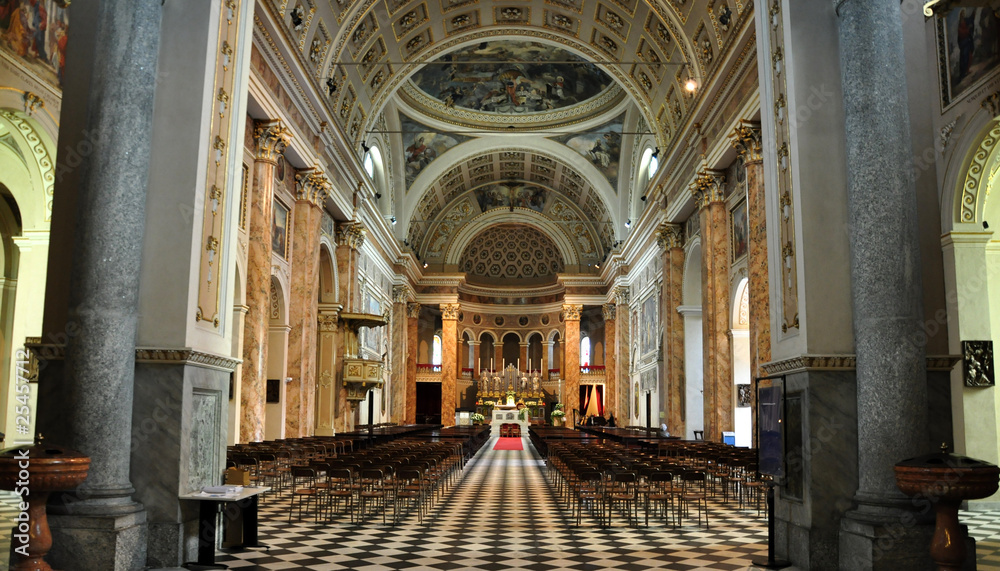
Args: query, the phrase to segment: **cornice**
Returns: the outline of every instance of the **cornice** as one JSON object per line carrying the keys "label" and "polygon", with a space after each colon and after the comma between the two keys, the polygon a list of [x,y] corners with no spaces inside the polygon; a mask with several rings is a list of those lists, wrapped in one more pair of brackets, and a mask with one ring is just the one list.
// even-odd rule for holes
{"label": "cornice", "polygon": [[135,363],[175,365],[189,365],[226,372],[232,372],[243,360],[226,356],[218,355],[189,348],[136,347]]}

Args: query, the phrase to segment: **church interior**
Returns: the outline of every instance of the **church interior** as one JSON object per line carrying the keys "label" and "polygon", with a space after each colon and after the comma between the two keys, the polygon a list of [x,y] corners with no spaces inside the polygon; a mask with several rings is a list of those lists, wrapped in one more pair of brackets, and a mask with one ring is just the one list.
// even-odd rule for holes
{"label": "church interior", "polygon": [[[935,570],[929,551],[941,496],[903,493],[896,464],[918,456],[1000,463],[1000,396],[995,388],[993,344],[1000,336],[1000,197],[992,189],[1000,164],[1000,6],[968,0],[833,0],[210,0],[0,0],[0,423],[6,449],[89,457],[87,478],[53,489],[47,507],[53,566],[84,571],[171,569],[215,555],[233,569],[749,569],[782,559],[798,570]],[[233,525],[194,496],[222,483],[230,468],[270,490],[252,501],[266,550],[226,548]],[[962,498],[960,519],[970,532],[952,569],[1000,568],[1000,500],[994,487]],[[936,489],[959,488],[957,470],[938,477]]]}

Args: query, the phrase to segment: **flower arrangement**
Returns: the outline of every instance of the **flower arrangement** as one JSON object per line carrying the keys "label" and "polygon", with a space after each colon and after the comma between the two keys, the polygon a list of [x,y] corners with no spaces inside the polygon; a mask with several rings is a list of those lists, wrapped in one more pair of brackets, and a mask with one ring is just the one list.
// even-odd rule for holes
{"label": "flower arrangement", "polygon": [[471,413],[470,416],[470,420],[475,424],[479,424],[485,421],[485,416],[482,414],[478,413]]}
{"label": "flower arrangement", "polygon": [[519,409],[518,416],[519,420],[523,421],[526,420],[528,409],[525,407]]}
{"label": "flower arrangement", "polygon": [[561,418],[565,417],[564,406],[561,402],[555,405],[554,409],[550,415],[550,417],[554,419],[557,418]]}

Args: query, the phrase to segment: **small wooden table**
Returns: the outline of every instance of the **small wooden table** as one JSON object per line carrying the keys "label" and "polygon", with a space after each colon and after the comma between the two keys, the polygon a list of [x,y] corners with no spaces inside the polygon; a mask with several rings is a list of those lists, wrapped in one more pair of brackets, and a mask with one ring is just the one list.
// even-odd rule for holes
{"label": "small wooden table", "polygon": [[270,487],[245,487],[237,494],[214,494],[202,492],[180,495],[178,499],[185,500],[199,501],[199,519],[198,558],[196,562],[185,563],[182,567],[193,570],[214,569],[227,569],[228,567],[215,562],[217,519],[220,505],[227,503],[236,503],[243,513],[243,543],[241,547],[260,547],[258,539],[258,499],[259,495],[270,490]]}

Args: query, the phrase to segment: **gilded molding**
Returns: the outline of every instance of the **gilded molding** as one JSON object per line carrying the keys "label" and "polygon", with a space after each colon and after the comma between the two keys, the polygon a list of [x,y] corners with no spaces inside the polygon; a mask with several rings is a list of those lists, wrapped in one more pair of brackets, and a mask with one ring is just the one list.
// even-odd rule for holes
{"label": "gilded molding", "polygon": [[959,205],[958,222],[965,223],[973,223],[977,221],[977,207],[983,174],[987,171],[987,163],[1000,137],[1000,120],[994,119],[989,132],[982,141],[974,154],[962,186],[962,197]]}
{"label": "gilded molding", "polygon": [[55,174],[55,162],[38,133],[30,122],[12,112],[0,109],[0,116],[14,125],[19,133],[27,142],[41,173],[45,196],[45,222],[51,222]]}
{"label": "gilded molding", "polygon": [[340,225],[337,238],[338,244],[342,246],[347,246],[356,250],[360,249],[364,243],[367,231],[362,224],[354,222],[348,222]]}
{"label": "gilded molding", "polygon": [[450,304],[441,304],[440,308],[442,312],[442,320],[457,320],[461,309],[461,305],[457,303]]}
{"label": "gilded molding", "polygon": [[292,136],[290,130],[279,120],[255,122],[254,138],[256,142],[255,160],[277,164],[277,160],[282,155]]}
{"label": "gilded molding", "polygon": [[583,305],[577,304],[564,304],[562,307],[562,314],[565,320],[570,321],[580,321],[582,311],[583,309]]}
{"label": "gilded molding", "polygon": [[297,200],[306,201],[321,207],[330,193],[332,188],[332,184],[324,172],[317,167],[301,170],[295,174]]}
{"label": "gilded molding", "polygon": [[419,303],[412,302],[407,304],[407,317],[411,319],[415,319],[419,317],[421,306]]}
{"label": "gilded molding", "polygon": [[709,169],[699,171],[691,187],[691,191],[699,208],[703,208],[714,202],[724,202],[725,198],[724,193],[725,175],[720,171]]}
{"label": "gilded molding", "polygon": [[762,135],[759,123],[743,121],[734,129],[732,143],[738,153],[744,160],[744,164],[759,164],[763,162],[762,147]]}
{"label": "gilded molding", "polygon": [[684,242],[683,227],[678,224],[661,223],[656,232],[656,238],[658,246],[663,249],[683,248]]}
{"label": "gilded molding", "polygon": [[612,303],[602,305],[602,312],[604,320],[607,321],[614,320],[616,317],[616,305]]}

